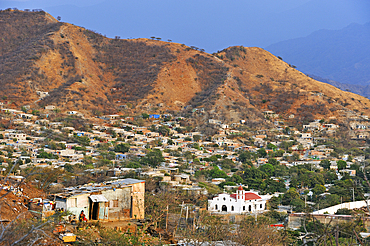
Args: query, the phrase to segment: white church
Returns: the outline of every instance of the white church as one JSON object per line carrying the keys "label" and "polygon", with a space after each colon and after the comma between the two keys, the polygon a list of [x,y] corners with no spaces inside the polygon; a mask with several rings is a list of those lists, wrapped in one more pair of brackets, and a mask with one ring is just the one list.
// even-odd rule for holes
{"label": "white church", "polygon": [[239,186],[236,194],[228,194],[224,193],[220,194],[212,199],[213,200],[208,200],[208,211],[212,212],[231,213],[239,214],[246,213],[253,213],[265,210],[266,208],[266,202],[270,196],[267,196],[263,198],[256,193],[257,192],[247,191],[243,190],[242,186]]}

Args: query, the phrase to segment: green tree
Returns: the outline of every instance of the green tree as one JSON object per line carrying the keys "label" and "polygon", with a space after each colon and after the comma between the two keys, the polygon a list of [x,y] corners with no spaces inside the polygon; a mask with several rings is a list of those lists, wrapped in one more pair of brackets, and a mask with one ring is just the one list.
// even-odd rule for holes
{"label": "green tree", "polygon": [[152,166],[150,167],[155,167],[159,166],[162,161],[163,163],[165,159],[164,158],[162,155],[162,154],[161,150],[156,149],[152,151],[151,151],[145,156],[141,158],[141,163],[145,165]]}
{"label": "green tree", "polygon": [[271,143],[268,143],[267,145],[267,149],[276,149],[277,147],[277,146]]}
{"label": "green tree", "polygon": [[267,174],[267,176],[271,177],[273,175],[274,171],[274,166],[268,163],[266,164],[265,164],[259,167],[261,171],[262,171]]}
{"label": "green tree", "polygon": [[186,151],[183,156],[184,156],[188,164],[189,161],[193,159],[193,156],[191,152],[190,151]]}
{"label": "green tree", "polygon": [[332,183],[338,179],[338,178],[335,172],[333,171],[325,171],[323,174],[324,178],[324,182],[327,183]]}
{"label": "green tree", "polygon": [[336,162],[338,163],[337,164],[338,170],[342,170],[346,168],[347,164],[345,161],[341,160],[340,160]]}
{"label": "green tree", "polygon": [[284,150],[277,150],[271,153],[272,158],[273,157],[283,157],[283,156],[285,152]]}
{"label": "green tree", "polygon": [[325,192],[326,190],[325,186],[318,184],[316,184],[312,191],[314,191],[312,192],[316,195],[319,195]]}
{"label": "green tree", "polygon": [[244,182],[244,180],[239,175],[235,174],[233,174],[233,175],[230,179],[229,177],[229,181],[233,182],[237,184],[245,183]]}
{"label": "green tree", "polygon": [[142,118],[145,119],[149,119],[149,117],[150,115],[146,113],[142,113]]}
{"label": "green tree", "polygon": [[294,142],[292,141],[284,141],[280,143],[279,147],[285,150],[287,150],[291,147],[293,146]]}
{"label": "green tree", "polygon": [[218,185],[219,187],[223,189],[225,185],[226,186],[234,186],[238,185],[234,182],[228,181],[226,182],[222,182],[219,184]]}
{"label": "green tree", "polygon": [[161,126],[158,128],[158,132],[164,136],[168,136],[170,132],[170,130],[168,126]]}
{"label": "green tree", "polygon": [[229,170],[236,167],[236,165],[232,160],[228,159],[225,159],[217,161],[217,165],[218,164],[224,169],[229,169]]}
{"label": "green tree", "polygon": [[192,146],[192,148],[200,150],[200,148],[199,143],[193,143]]}
{"label": "green tree", "polygon": [[321,165],[324,169],[329,170],[330,169],[330,165],[331,165],[329,160],[324,160],[320,161],[320,167]]}
{"label": "green tree", "polygon": [[21,112],[22,111],[25,113],[27,113],[28,109],[26,107],[22,106],[21,108]]}
{"label": "green tree", "polygon": [[67,164],[64,165],[64,170],[68,172],[71,172],[72,174],[73,170],[73,166],[72,165],[67,163]]}
{"label": "green tree", "polygon": [[74,138],[75,141],[81,145],[85,146],[89,146],[90,145],[90,141],[89,137],[85,136],[79,136],[75,135]]}
{"label": "green tree", "polygon": [[37,158],[53,159],[57,159],[60,157],[57,155],[53,155],[55,154],[45,152],[44,150],[41,150],[37,156]]}
{"label": "green tree", "polygon": [[127,143],[119,143],[121,144],[117,144],[114,148],[115,153],[116,152],[125,153],[129,151],[130,149],[130,145]]}
{"label": "green tree", "polygon": [[252,159],[254,155],[254,154],[248,151],[243,151],[239,152],[239,157],[238,155],[239,160],[243,163],[246,163],[247,161]]}
{"label": "green tree", "polygon": [[267,153],[265,149],[263,148],[261,148],[257,150],[257,153],[260,158],[263,158],[267,156]]}
{"label": "green tree", "polygon": [[275,168],[274,172],[274,176],[276,177],[280,177],[287,176],[288,174],[288,168],[284,165],[277,165],[273,167]]}
{"label": "green tree", "polygon": [[284,134],[289,134],[290,132],[290,128],[288,127],[286,127],[283,131]]}
{"label": "green tree", "polygon": [[269,201],[268,199],[268,206],[272,209],[277,209],[279,204],[280,204],[280,199],[277,197],[273,196]]}
{"label": "green tree", "polygon": [[193,141],[198,142],[201,138],[201,136],[199,135],[194,135],[193,137]]}
{"label": "green tree", "polygon": [[31,114],[38,116],[40,115],[40,111],[36,110],[32,110]]}
{"label": "green tree", "polygon": [[274,158],[270,158],[268,161],[268,163],[274,166],[276,166],[280,164],[281,163]]}
{"label": "green tree", "polygon": [[213,178],[228,178],[227,174],[223,171],[221,170],[216,166],[211,170],[210,171],[210,176]]}
{"label": "green tree", "polygon": [[292,205],[294,210],[296,212],[301,212],[303,211],[305,206],[305,202],[301,199],[300,198],[296,198],[294,199],[290,202],[291,207]]}
{"label": "green tree", "polygon": [[53,108],[53,112],[58,113],[62,112],[61,111],[59,108],[55,108],[54,110]]}
{"label": "green tree", "polygon": [[292,156],[292,160],[295,161],[301,160],[300,159],[300,157],[299,153],[295,152],[294,152]]}
{"label": "green tree", "polygon": [[87,165],[92,165],[93,163],[93,157],[91,156],[84,156],[83,161],[84,164]]}
{"label": "green tree", "polygon": [[[329,193],[337,195],[340,197],[343,197],[343,201],[351,201],[352,199],[352,189],[354,185],[352,180],[350,179],[343,180],[343,178],[340,180],[335,181],[334,185],[329,188]],[[357,189],[355,189],[355,195],[359,194],[358,193]]]}
{"label": "green tree", "polygon": [[111,138],[116,138],[117,137],[117,133],[111,128],[110,127],[107,131],[107,133],[111,135],[113,137]]}
{"label": "green tree", "polygon": [[291,188],[283,195],[282,204],[285,205],[290,205],[291,202],[295,199],[299,199],[299,194],[295,188]]}

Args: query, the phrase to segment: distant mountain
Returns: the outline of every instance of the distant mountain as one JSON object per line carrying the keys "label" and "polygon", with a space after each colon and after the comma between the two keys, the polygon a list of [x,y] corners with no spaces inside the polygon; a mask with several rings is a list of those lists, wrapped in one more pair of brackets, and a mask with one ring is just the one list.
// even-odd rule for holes
{"label": "distant mountain", "polygon": [[211,55],[196,47],[189,47],[183,44],[147,39],[111,39],[84,28],[60,22],[45,12],[10,11],[0,11],[0,98],[9,102],[16,108],[26,105],[38,110],[47,105],[55,105],[63,112],[71,110],[79,111],[86,116],[116,113],[120,111],[125,115],[148,113],[178,112],[197,121],[199,125],[206,126],[207,118],[218,119],[224,122],[233,122],[244,119],[251,128],[270,123],[264,118],[264,111],[275,111],[281,118],[290,119],[294,113],[294,121],[302,123],[316,119],[345,118],[347,112],[353,115],[354,112],[370,115],[370,100],[355,94],[343,91],[325,83],[319,82],[307,76],[279,58],[260,48],[253,47],[233,46]]}
{"label": "distant mountain", "polygon": [[347,84],[351,84],[366,85],[370,84],[370,22],[363,25],[356,24],[352,24],[340,30],[322,30],[314,32],[306,37],[284,41],[268,46],[266,49],[275,55],[281,57],[287,62],[296,66],[301,71],[307,74],[314,74],[321,77]]}
{"label": "distant mountain", "polygon": [[307,75],[314,79],[334,86],[344,91],[347,91],[352,92],[365,97],[370,98],[370,85],[364,86],[363,85],[347,84],[341,83],[333,80],[322,78],[318,76],[312,75]]}

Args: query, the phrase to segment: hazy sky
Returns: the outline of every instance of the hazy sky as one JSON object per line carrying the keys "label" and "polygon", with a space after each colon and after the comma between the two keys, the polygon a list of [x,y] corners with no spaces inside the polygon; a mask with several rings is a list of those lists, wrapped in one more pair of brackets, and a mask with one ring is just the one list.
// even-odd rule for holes
{"label": "hazy sky", "polygon": [[253,46],[264,47],[277,42],[289,39],[306,36],[319,29],[340,29],[352,23],[363,24],[370,21],[370,0],[364,0],[185,0],[65,0],[61,1],[57,0],[0,0],[0,9],[12,8],[25,9],[42,9],[54,16],[61,16],[62,21],[84,27],[110,37],[119,36],[123,38],[148,38],[152,36],[161,37],[163,41],[170,39],[174,42],[182,43],[202,48],[211,53],[235,45]]}

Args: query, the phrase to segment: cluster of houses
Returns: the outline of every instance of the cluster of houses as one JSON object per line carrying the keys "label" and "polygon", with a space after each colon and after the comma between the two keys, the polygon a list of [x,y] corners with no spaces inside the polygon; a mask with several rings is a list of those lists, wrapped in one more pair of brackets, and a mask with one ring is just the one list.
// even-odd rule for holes
{"label": "cluster of houses", "polygon": [[[336,160],[330,156],[333,149],[319,143],[323,140],[322,133],[331,134],[339,129],[338,125],[325,123],[318,120],[302,126],[301,132],[293,127],[287,130],[282,121],[272,112],[265,112],[266,117],[273,121],[275,128],[250,132],[239,130],[245,121],[234,123],[229,125],[223,123],[219,120],[209,119],[208,123],[218,127],[218,133],[210,137],[203,136],[201,132],[191,131],[181,133],[175,130],[181,127],[177,120],[172,120],[170,115],[150,114],[149,119],[156,129],[162,126],[168,127],[169,131],[167,136],[162,135],[151,127],[139,126],[126,122],[131,117],[126,118],[119,115],[108,115],[97,118],[89,131],[82,131],[66,125],[62,122],[52,121],[47,117],[40,117],[17,110],[1,108],[4,117],[8,117],[11,113],[14,128],[0,131],[0,144],[2,166],[7,167],[9,158],[13,161],[22,160],[21,169],[31,166],[62,168],[67,164],[72,165],[81,163],[86,156],[91,156],[93,160],[101,154],[97,147],[103,142],[113,144],[130,143],[130,150],[126,153],[115,153],[115,158],[112,166],[104,168],[106,175],[112,177],[112,182],[96,185],[92,184],[66,189],[64,193],[53,194],[49,199],[55,202],[55,209],[69,210],[76,215],[83,209],[89,219],[102,219],[143,218],[144,214],[143,204],[145,184],[143,180],[127,179],[118,179],[127,173],[133,171],[139,174],[142,178],[161,177],[161,182],[174,187],[178,187],[192,194],[207,194],[206,190],[198,186],[192,177],[196,170],[206,169],[210,167],[209,158],[218,155],[230,160],[239,165],[241,164],[236,153],[241,150],[246,150],[257,153],[259,149],[264,148],[268,154],[277,151],[282,142],[293,142],[289,152],[285,151],[282,156],[276,158],[281,164],[289,167],[300,164],[309,163],[320,169],[320,160],[331,159],[331,168],[336,169]],[[227,192],[221,194],[209,201],[208,209],[213,212],[225,213],[248,213],[266,210],[266,202],[270,196],[262,196],[254,191],[246,191],[240,185],[234,195]],[[145,155],[148,148],[161,150],[165,161],[157,168],[153,169],[128,168],[118,165],[131,157],[141,158]],[[83,137],[89,141],[88,146],[83,146],[76,142],[64,141],[54,142],[64,148],[53,148],[42,144],[48,136],[39,137],[45,132],[55,135],[62,135],[68,137]],[[257,167],[268,162],[268,157],[261,157],[251,163]],[[185,159],[172,155],[173,152],[190,153],[193,158]],[[246,146],[245,141],[239,141],[237,136],[249,135],[250,144]],[[51,158],[39,157],[43,151],[59,158]],[[191,165],[180,173],[179,167],[185,162]],[[215,179],[208,182],[217,184],[223,181]],[[295,154],[299,157],[295,160],[288,159]],[[46,110],[55,110],[54,106],[49,105]],[[79,112],[71,111],[67,114],[79,115]],[[227,175],[232,176],[233,170],[227,170]],[[352,175],[354,170],[345,169]],[[94,169],[86,172],[95,172],[98,170]],[[319,131],[320,137],[316,136]]]}

